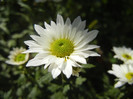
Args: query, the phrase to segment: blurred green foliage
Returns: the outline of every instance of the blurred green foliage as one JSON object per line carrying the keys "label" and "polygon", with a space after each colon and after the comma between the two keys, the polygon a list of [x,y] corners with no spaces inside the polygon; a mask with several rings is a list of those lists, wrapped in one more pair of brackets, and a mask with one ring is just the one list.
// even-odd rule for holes
{"label": "blurred green foliage", "polygon": [[[125,45],[125,46],[133,48],[132,40],[133,26],[133,0],[43,0],[43,2],[38,2],[42,0],[0,0],[0,99],[61,99],[132,99],[133,86],[126,85],[120,88],[116,89],[113,87],[114,83],[114,76],[107,74],[107,70],[111,69],[111,63],[120,63],[119,61],[113,58],[114,53],[112,51],[112,46],[121,46]],[[101,54],[101,57],[97,57],[89,58],[88,63],[90,64],[85,65],[81,72],[79,77],[72,76],[69,80],[62,75],[57,78],[53,80],[50,73],[46,70],[43,69],[43,66],[26,68],[25,66],[13,66],[5,64],[5,60],[7,60],[7,56],[9,55],[9,51],[14,47],[22,47],[20,46],[26,47],[23,42],[28,39],[30,39],[29,34],[35,34],[33,27],[34,24],[38,24],[42,26],[44,21],[49,22],[56,19],[56,14],[60,14],[66,19],[68,16],[72,21],[75,17],[80,16],[87,21],[87,26],[90,30],[94,29],[98,29],[100,31],[98,37],[91,43],[101,46],[97,51]]]}

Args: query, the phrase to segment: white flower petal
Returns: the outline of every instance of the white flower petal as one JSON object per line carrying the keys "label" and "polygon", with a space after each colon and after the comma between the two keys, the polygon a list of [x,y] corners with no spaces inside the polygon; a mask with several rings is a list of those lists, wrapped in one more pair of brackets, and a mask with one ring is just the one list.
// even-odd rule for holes
{"label": "white flower petal", "polygon": [[51,27],[51,26],[45,22],[44,23],[44,24],[47,30],[48,28],[50,31]]}
{"label": "white flower petal", "polygon": [[87,63],[85,58],[82,57],[78,55],[71,55],[70,57],[71,59],[76,61],[77,62],[84,64],[86,64]]}
{"label": "white flower petal", "polygon": [[49,61],[51,57],[49,57],[51,56],[45,53],[40,53],[38,54],[26,64],[27,67],[32,66],[37,66],[45,64]]}
{"label": "white flower petal", "polygon": [[99,48],[99,46],[95,45],[87,45],[81,48],[75,47],[75,50],[82,51],[91,50],[97,48]]}
{"label": "white flower petal", "polygon": [[[98,32],[97,30],[92,30],[94,31],[90,31],[87,35],[85,30],[84,33],[85,31],[84,35],[80,36],[77,35],[75,41],[75,45],[77,48],[81,48],[85,46],[86,45],[96,37]],[[81,37],[85,36],[84,37],[84,38]],[[78,41],[79,39],[80,41],[81,42]],[[77,38],[77,36],[78,36],[78,37]]]}
{"label": "white flower petal", "polygon": [[101,56],[99,54],[93,51],[83,51],[89,54],[89,56]]}
{"label": "white flower petal", "polygon": [[61,73],[61,70],[59,70],[57,65],[55,64],[51,64],[48,69],[49,72],[51,72],[54,79]]}
{"label": "white flower petal", "polygon": [[45,33],[44,27],[43,29],[40,25],[36,25],[35,23],[34,27],[36,31],[39,35],[44,35]]}
{"label": "white flower petal", "polygon": [[51,26],[55,28],[56,28],[56,26],[55,22],[51,21]]}
{"label": "white flower petal", "polygon": [[29,36],[37,42],[40,42],[40,37],[36,35],[31,35]]}
{"label": "white flower petal", "polygon": [[24,43],[30,47],[40,47],[40,45],[38,45],[35,41],[31,40],[27,40],[29,41],[24,41]]}
{"label": "white flower petal", "polygon": [[121,77],[125,76],[125,74],[122,68],[124,67],[122,66],[120,66],[116,64],[113,64],[112,67],[113,72],[114,70],[114,75],[118,76],[116,77]]}
{"label": "white flower petal", "polygon": [[64,65],[63,73],[66,75],[67,79],[68,77],[69,79],[72,74],[72,66],[70,60],[66,60],[68,61],[64,62],[63,67]]}
{"label": "white flower petal", "polygon": [[69,18],[67,18],[65,24],[66,25],[68,26],[71,25],[71,22]]}
{"label": "white flower petal", "polygon": [[108,73],[111,74],[115,75],[114,71],[110,70],[109,69]]}
{"label": "white flower petal", "polygon": [[88,52],[80,51],[74,51],[73,55],[77,55],[81,56],[85,58],[89,57],[90,54]]}
{"label": "white flower petal", "polygon": [[45,52],[41,49],[43,48],[30,48],[30,49],[23,52],[24,53],[43,53]]}
{"label": "white flower petal", "polygon": [[80,24],[81,24],[81,19],[79,15],[73,22],[72,25],[73,28],[76,27]]}
{"label": "white flower petal", "polygon": [[69,34],[70,40],[74,42],[76,40],[74,40],[76,33],[76,28],[73,28],[73,30],[72,28],[70,32],[69,30]]}
{"label": "white flower petal", "polygon": [[125,84],[125,82],[119,81],[113,86],[116,88],[118,88]]}
{"label": "white flower petal", "polygon": [[31,59],[31,61],[30,59],[26,65],[26,67],[33,66],[39,66],[45,64],[41,61],[43,60],[35,59]]}
{"label": "white flower petal", "polygon": [[88,35],[88,36],[85,40],[89,43],[90,42],[95,38],[96,38],[97,35],[99,31],[97,30],[93,30],[89,32]]}
{"label": "white flower petal", "polygon": [[83,31],[86,25],[86,21],[85,21],[81,22],[81,23],[78,28],[78,30],[79,30]]}
{"label": "white flower petal", "polygon": [[61,72],[61,70],[57,68],[53,68],[55,69],[52,69],[52,75],[54,79],[58,76],[59,76],[59,75]]}
{"label": "white flower petal", "polygon": [[10,60],[6,61],[7,65],[8,64],[14,65],[17,64],[12,61],[8,61]]}
{"label": "white flower petal", "polygon": [[51,63],[47,63],[46,65],[45,63],[44,69],[46,69],[50,64]]}
{"label": "white flower petal", "polygon": [[81,34],[83,33],[80,31],[78,32],[76,32],[74,40],[74,45],[77,47],[78,44],[83,40],[85,36]]}
{"label": "white flower petal", "polygon": [[56,19],[57,24],[59,24],[64,25],[64,21],[61,15],[57,15],[57,21]]}

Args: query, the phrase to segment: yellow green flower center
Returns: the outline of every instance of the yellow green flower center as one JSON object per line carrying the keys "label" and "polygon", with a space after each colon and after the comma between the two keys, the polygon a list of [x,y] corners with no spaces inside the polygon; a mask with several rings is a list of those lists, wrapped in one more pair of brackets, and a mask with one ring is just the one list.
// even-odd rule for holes
{"label": "yellow green flower center", "polygon": [[123,54],[122,56],[126,59],[129,60],[133,58],[131,56],[127,54]]}
{"label": "yellow green flower center", "polygon": [[25,60],[25,58],[26,54],[24,54],[20,53],[16,55],[14,61],[16,62],[20,62]]}
{"label": "yellow green flower center", "polygon": [[64,39],[66,38],[62,39],[58,39],[52,42],[50,49],[50,50],[52,53],[54,55],[58,57],[62,57],[69,56],[74,50],[74,46],[72,42],[68,39]]}
{"label": "yellow green flower center", "polygon": [[125,75],[128,80],[131,80],[133,77],[133,73],[129,73],[131,72],[128,73]]}

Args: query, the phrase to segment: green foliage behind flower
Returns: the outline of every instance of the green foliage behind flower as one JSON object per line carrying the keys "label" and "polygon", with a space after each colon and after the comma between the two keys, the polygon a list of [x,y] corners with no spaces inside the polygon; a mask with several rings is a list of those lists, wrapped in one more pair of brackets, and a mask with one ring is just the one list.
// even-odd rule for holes
{"label": "green foliage behind flower", "polygon": [[[36,2],[33,0],[0,0],[0,99],[41,99],[45,97],[45,99],[106,99],[132,99],[133,86],[126,85],[121,87],[122,88],[115,89],[113,85],[114,85],[113,76],[107,74],[107,70],[111,69],[111,63],[120,63],[122,62],[113,58],[114,54],[112,51],[112,46],[121,46],[125,45],[125,46],[133,48],[132,42],[133,24],[133,0],[84,0],[86,1],[80,0],[44,0],[44,2]],[[67,80],[65,76],[61,75],[53,81],[53,79],[50,73],[43,69],[43,66],[34,68],[35,67],[26,68],[25,64],[20,66],[14,66],[6,64],[5,61],[6,61],[10,51],[14,47],[20,47],[22,46],[26,48],[23,42],[24,41],[31,38],[28,36],[31,34],[35,34],[33,27],[34,24],[39,24],[43,26],[42,22],[45,21],[49,22],[53,19],[55,19],[57,14],[61,14],[65,18],[69,17],[73,20],[75,17],[80,16],[85,20],[87,20],[87,26],[90,30],[94,29],[98,29],[100,32],[97,38],[93,43],[102,46],[97,50],[103,57],[89,58],[88,63],[90,64],[85,65],[81,71],[78,77],[72,77]],[[33,55],[29,56],[33,58]]]}

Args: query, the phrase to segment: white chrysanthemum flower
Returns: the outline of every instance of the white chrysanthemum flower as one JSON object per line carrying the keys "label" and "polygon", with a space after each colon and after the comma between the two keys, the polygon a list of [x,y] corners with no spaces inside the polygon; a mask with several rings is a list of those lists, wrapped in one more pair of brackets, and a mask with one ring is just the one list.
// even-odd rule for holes
{"label": "white chrysanthemum flower", "polygon": [[81,67],[80,63],[81,64],[85,64],[87,63],[85,58],[89,57],[90,56],[98,56],[100,55],[92,51],[89,50],[96,48],[100,47],[99,46],[93,45],[88,45],[89,41],[90,42],[97,36],[98,32],[97,30],[92,30],[94,31],[86,32],[89,30],[84,30],[86,23],[85,21],[81,21],[81,18],[79,17],[76,18],[72,24],[69,18],[68,17],[65,23],[61,15],[57,15],[57,18],[56,23],[52,21],[51,20],[51,25],[48,25],[46,22],[45,25],[46,29],[45,29],[38,25],[34,25],[34,27],[39,36],[34,35],[30,35],[33,40],[25,41],[25,44],[29,46],[29,50],[25,51],[25,53],[37,53],[37,55],[32,59],[28,62],[26,66],[38,66],[44,64],[45,64],[44,68],[45,70],[48,66],[48,71],[52,73],[53,78],[56,78],[62,71],[66,76],[68,78],[72,75],[73,67]]}
{"label": "white chrysanthemum flower", "polygon": [[129,64],[133,64],[133,50],[131,48],[121,47],[113,47],[113,50],[116,55],[115,54],[114,58],[117,58],[123,61],[124,63]]}
{"label": "white chrysanthemum flower", "polygon": [[27,50],[25,49],[21,47],[22,48],[14,48],[12,49],[14,50],[10,51],[10,55],[7,57],[10,59],[5,62],[8,64],[15,65],[19,65],[23,64],[28,61],[29,57],[29,56],[28,52],[27,54],[21,53]]}
{"label": "white chrysanthemum flower", "polygon": [[108,73],[115,75],[118,79],[117,80],[118,82],[113,86],[116,88],[120,87],[126,83],[131,84],[129,85],[133,84],[133,65],[129,64],[131,65],[128,64],[124,64],[119,66],[120,65],[113,64],[112,69],[113,70],[109,70]]}

